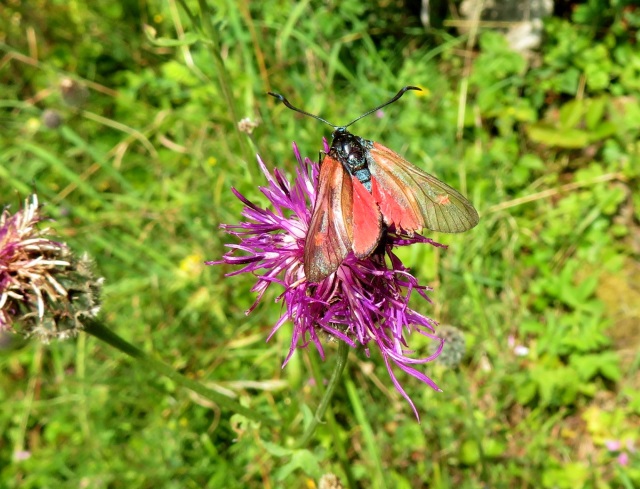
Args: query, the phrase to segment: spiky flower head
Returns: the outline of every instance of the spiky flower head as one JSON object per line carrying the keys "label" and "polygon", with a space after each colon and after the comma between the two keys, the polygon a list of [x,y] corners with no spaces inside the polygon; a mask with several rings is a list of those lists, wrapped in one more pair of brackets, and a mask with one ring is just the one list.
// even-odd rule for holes
{"label": "spiky flower head", "polygon": [[63,78],[60,83],[60,89],[63,101],[68,105],[75,108],[80,108],[86,103],[89,97],[89,92],[86,86],[78,81],[70,78]]}
{"label": "spiky flower head", "polygon": [[[230,249],[221,260],[207,263],[239,265],[240,269],[230,272],[228,276],[251,272],[258,280],[251,290],[257,293],[256,301],[246,313],[252,312],[272,283],[285,289],[276,301],[284,301],[285,311],[272,329],[269,339],[289,320],[293,322],[293,334],[285,365],[295,350],[313,343],[324,359],[323,332],[354,347],[363,347],[368,356],[373,345],[381,353],[393,384],[408,401],[418,417],[415,406],[399,382],[392,367],[397,367],[439,391],[437,385],[418,367],[436,358],[442,349],[442,341],[434,333],[436,322],[409,307],[409,298],[415,292],[427,300],[428,287],[421,285],[394,253],[393,248],[416,243],[426,243],[439,247],[444,246],[420,235],[409,236],[388,232],[375,252],[365,259],[357,259],[351,252],[336,272],[315,285],[306,281],[303,264],[304,246],[316,194],[319,166],[307,158],[303,161],[295,144],[293,150],[298,163],[295,179],[292,184],[279,169],[269,172],[259,156],[258,163],[269,185],[259,188],[270,202],[271,208],[261,208],[232,188],[233,193],[245,206],[242,214],[247,220],[234,225],[224,224],[220,228],[240,239],[240,243],[226,245]],[[438,345],[431,355],[420,358],[407,348],[406,337],[415,332],[436,340]]]}
{"label": "spiky flower head", "polygon": [[318,489],[344,489],[344,486],[340,480],[335,474],[331,473],[325,473],[320,479],[318,485]]}
{"label": "spiky flower head", "polygon": [[439,334],[444,342],[444,345],[441,353],[437,359],[437,363],[441,364],[448,368],[456,368],[462,361],[466,352],[466,343],[464,333],[457,327],[449,325],[440,325],[439,330]]}
{"label": "spiky flower head", "polygon": [[28,336],[34,336],[48,343],[52,338],[63,339],[76,335],[87,319],[95,317],[99,310],[99,297],[103,279],[94,277],[92,262],[86,254],[79,258],[73,255],[65,244],[49,238],[50,228],[40,229],[43,220],[35,193],[25,201],[25,206],[12,215],[6,208],[0,216],[0,330],[18,332]]}

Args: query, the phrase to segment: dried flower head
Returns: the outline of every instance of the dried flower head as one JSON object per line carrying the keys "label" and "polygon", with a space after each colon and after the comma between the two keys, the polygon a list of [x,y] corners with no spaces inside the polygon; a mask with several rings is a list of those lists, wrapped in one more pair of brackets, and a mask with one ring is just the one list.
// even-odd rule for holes
{"label": "dried flower head", "polygon": [[449,368],[454,368],[458,366],[463,359],[466,352],[466,342],[463,332],[457,327],[449,325],[440,325],[439,330],[439,336],[443,339],[444,343],[441,354],[437,359],[437,362]]}
{"label": "dried flower head", "polygon": [[[286,310],[273,328],[269,338],[290,319],[293,323],[293,336],[285,365],[296,348],[306,347],[311,341],[324,359],[322,331],[354,347],[363,346],[368,356],[371,345],[375,345],[382,355],[393,383],[418,415],[413,403],[398,381],[391,366],[394,365],[439,391],[431,379],[415,367],[433,360],[441,352],[442,342],[434,333],[435,321],[418,313],[409,307],[410,295],[415,292],[427,300],[427,287],[419,285],[416,279],[393,252],[394,247],[418,243],[427,243],[437,247],[441,245],[419,235],[410,236],[388,233],[374,253],[366,259],[359,260],[351,252],[336,272],[316,284],[308,283],[305,277],[303,264],[304,247],[317,185],[319,166],[308,159],[303,161],[295,144],[293,150],[299,165],[293,185],[278,168],[271,174],[258,156],[258,163],[268,182],[268,186],[259,188],[271,203],[271,208],[261,208],[233,189],[234,194],[245,205],[243,216],[248,220],[235,225],[221,225],[226,232],[240,238],[240,243],[227,245],[231,250],[224,255],[222,260],[207,263],[241,265],[240,269],[227,274],[231,276],[247,272],[256,276],[257,282],[252,289],[258,296],[247,315],[254,309],[270,285],[279,284],[285,291],[276,299],[284,302]],[[407,348],[406,335],[416,332],[438,341],[434,354],[416,359]]]}
{"label": "dried flower head", "polygon": [[60,83],[60,89],[63,101],[69,106],[76,108],[82,107],[87,101],[89,97],[89,91],[85,85],[71,78],[63,78]]}
{"label": "dried flower head", "polygon": [[259,126],[259,122],[251,120],[251,119],[247,117],[242,119],[238,122],[238,129],[242,132],[251,135],[255,129]]}
{"label": "dried flower head", "polygon": [[61,125],[63,121],[62,117],[59,112],[53,109],[46,109],[42,114],[41,119],[43,123],[47,128],[52,129],[56,129]]}
{"label": "dried flower head", "polygon": [[85,255],[76,259],[65,244],[48,238],[49,229],[38,229],[42,219],[36,194],[25,201],[24,208],[12,215],[5,209],[0,216],[0,330],[19,332],[27,336],[35,336],[47,343],[53,338],[63,339],[76,335],[78,330],[83,328],[83,321],[96,316],[99,309],[99,297],[103,279],[94,277],[92,261]]}
{"label": "dried flower head", "polygon": [[318,485],[318,489],[344,489],[344,486],[338,477],[338,476],[332,473],[325,473],[320,479]]}

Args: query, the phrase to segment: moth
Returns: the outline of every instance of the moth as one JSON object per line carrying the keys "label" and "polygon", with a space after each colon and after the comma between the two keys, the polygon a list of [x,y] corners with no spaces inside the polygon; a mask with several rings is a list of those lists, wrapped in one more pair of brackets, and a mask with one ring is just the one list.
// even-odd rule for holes
{"label": "moth", "polygon": [[272,92],[267,93],[279,100],[288,108],[325,123],[334,128],[330,150],[321,157],[318,188],[304,250],[304,272],[309,283],[318,283],[335,272],[350,252],[360,259],[366,258],[375,250],[387,229],[411,235],[425,228],[446,233],[460,233],[473,228],[479,221],[478,213],[471,203],[457,191],[433,176],[421,170],[390,149],[381,144],[350,133],[347,128],[364,117],[398,100],[409,90],[422,90],[414,86],[405,86],[394,97],[343,126],[337,126],[318,116],[295,107],[282,95]]}

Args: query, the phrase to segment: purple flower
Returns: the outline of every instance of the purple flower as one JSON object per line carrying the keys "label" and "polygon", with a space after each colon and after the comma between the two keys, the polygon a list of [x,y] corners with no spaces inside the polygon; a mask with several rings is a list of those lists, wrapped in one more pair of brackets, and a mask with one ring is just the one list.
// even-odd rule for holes
{"label": "purple flower", "polygon": [[619,465],[624,466],[629,465],[630,459],[630,454],[634,455],[636,451],[634,441],[631,439],[627,439],[625,445],[623,446],[622,440],[610,439],[605,441],[605,447],[611,452],[617,452],[618,454],[616,458]]}
{"label": "purple flower", "polygon": [[[381,246],[368,258],[360,260],[350,253],[336,272],[316,284],[307,283],[303,267],[303,252],[318,180],[319,166],[307,158],[303,161],[294,143],[293,148],[298,165],[293,185],[277,168],[271,174],[258,156],[258,163],[268,182],[268,186],[259,188],[271,203],[271,208],[260,208],[234,189],[231,190],[245,206],[242,214],[247,220],[236,225],[224,224],[220,228],[240,239],[240,243],[226,245],[230,249],[221,260],[206,263],[238,265],[242,267],[226,275],[232,276],[251,272],[258,280],[251,290],[257,293],[257,298],[246,314],[253,311],[271,284],[279,284],[284,290],[276,301],[283,301],[286,309],[271,331],[268,340],[286,321],[291,320],[294,325],[290,349],[283,366],[287,363],[296,348],[305,347],[312,342],[324,360],[324,352],[321,333],[326,333],[354,347],[363,346],[367,355],[372,344],[378,347],[394,385],[410,404],[418,418],[415,406],[399,382],[392,367],[397,367],[439,391],[437,385],[417,367],[435,359],[441,353],[443,341],[434,334],[435,321],[418,313],[409,307],[410,296],[414,291],[428,301],[426,293],[430,288],[418,284],[416,279],[393,252],[394,247],[418,243],[426,243],[440,247],[444,246],[420,235],[407,236],[390,232],[385,235]],[[408,347],[406,339],[413,331],[438,341],[438,346],[432,355],[417,358]]]}
{"label": "purple flower", "polygon": [[618,455],[617,460],[620,466],[627,466],[629,463],[629,456],[627,452],[622,452]]}
{"label": "purple flower", "polygon": [[621,449],[622,444],[620,440],[606,440],[605,443],[606,448],[610,451],[617,451]]}
{"label": "purple flower", "polygon": [[14,453],[14,460],[17,461],[22,461],[27,460],[32,457],[30,456],[32,455],[30,451],[23,450],[19,450]]}

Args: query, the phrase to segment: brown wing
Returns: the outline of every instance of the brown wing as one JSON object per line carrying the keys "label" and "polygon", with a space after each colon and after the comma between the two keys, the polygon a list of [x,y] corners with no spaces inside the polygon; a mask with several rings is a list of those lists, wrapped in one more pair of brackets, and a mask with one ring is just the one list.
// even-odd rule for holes
{"label": "brown wing", "polygon": [[372,193],[381,210],[385,223],[409,232],[418,231],[424,228],[447,233],[459,233],[473,228],[479,221],[478,213],[467,199],[451,187],[419,169],[388,148],[374,142],[369,152],[368,164],[372,177]]}
{"label": "brown wing", "polygon": [[342,262],[352,247],[353,237],[353,191],[351,178],[336,159],[326,155],[321,164],[319,179],[318,190],[304,249],[304,269],[307,280],[312,283],[319,282],[335,271]]}

